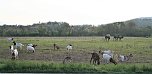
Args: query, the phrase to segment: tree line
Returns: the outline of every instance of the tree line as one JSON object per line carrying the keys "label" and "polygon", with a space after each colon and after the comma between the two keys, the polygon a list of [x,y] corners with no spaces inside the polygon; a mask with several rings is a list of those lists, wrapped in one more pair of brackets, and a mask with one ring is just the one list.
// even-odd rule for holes
{"label": "tree line", "polygon": [[135,37],[144,36],[151,36],[152,34],[152,26],[147,26],[141,27],[136,24],[133,22],[116,22],[103,25],[93,26],[95,25],[69,25],[69,23],[65,22],[48,22],[46,23],[36,23],[32,25],[22,26],[24,25],[7,25],[5,24],[0,26],[0,35],[1,37],[12,36],[43,36],[51,37],[56,36],[105,36],[107,34],[115,35],[116,34],[120,34],[124,36],[137,36]]}

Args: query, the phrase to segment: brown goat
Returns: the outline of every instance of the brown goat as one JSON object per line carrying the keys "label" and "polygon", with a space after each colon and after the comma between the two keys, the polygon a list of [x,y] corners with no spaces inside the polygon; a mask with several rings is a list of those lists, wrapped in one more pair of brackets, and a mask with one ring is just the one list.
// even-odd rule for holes
{"label": "brown goat", "polygon": [[94,52],[90,54],[92,54],[90,61],[90,65],[93,59],[93,64],[98,64],[99,66],[100,62],[100,58],[98,54]]}
{"label": "brown goat", "polygon": [[53,44],[54,50],[56,49],[60,49],[59,45],[58,47],[57,44]]}

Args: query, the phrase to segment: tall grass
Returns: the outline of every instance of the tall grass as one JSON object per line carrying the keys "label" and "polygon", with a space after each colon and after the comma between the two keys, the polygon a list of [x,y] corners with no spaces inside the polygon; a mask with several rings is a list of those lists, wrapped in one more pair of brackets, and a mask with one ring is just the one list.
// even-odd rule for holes
{"label": "tall grass", "polygon": [[1,60],[0,63],[0,72],[11,72],[9,73],[18,72],[25,72],[30,73],[28,72],[36,73],[34,72],[39,73],[43,72],[46,73],[51,73],[49,72],[54,73],[108,73],[115,72],[126,73],[130,72],[130,73],[134,72],[137,73],[152,72],[152,63],[140,63],[132,64],[134,63],[130,64],[132,63],[126,64],[117,64],[119,65],[110,64],[102,65],[104,64],[98,65],[93,65],[81,63],[82,64],[78,63],[65,64],[52,62],[46,61],[48,62],[44,61],[33,61],[17,60],[19,61],[15,60],[16,61],[10,60]]}

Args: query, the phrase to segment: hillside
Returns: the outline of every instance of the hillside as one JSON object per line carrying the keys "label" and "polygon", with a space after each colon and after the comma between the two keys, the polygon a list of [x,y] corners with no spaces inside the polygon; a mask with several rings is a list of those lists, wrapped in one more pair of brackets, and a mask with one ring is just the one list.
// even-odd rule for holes
{"label": "hillside", "polygon": [[116,34],[120,34],[126,36],[139,36],[137,37],[141,36],[143,37],[148,36],[152,36],[152,17],[143,18],[138,18],[126,21],[120,22],[116,22],[103,25],[93,26],[95,25],[70,25],[69,23],[65,22],[50,22],[40,23],[36,23],[32,25],[25,26],[21,25],[6,25],[0,26],[0,36],[45,36],[49,37],[56,36],[103,36],[107,34],[115,35]]}
{"label": "hillside", "polygon": [[127,21],[128,22],[132,22],[136,24],[137,26],[141,27],[152,26],[152,17],[141,17],[143,18],[138,18]]}

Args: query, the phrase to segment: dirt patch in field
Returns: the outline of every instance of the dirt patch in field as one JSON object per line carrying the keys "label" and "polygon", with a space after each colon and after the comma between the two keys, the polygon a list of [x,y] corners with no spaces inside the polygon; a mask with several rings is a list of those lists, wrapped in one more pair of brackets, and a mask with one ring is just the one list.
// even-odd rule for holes
{"label": "dirt patch in field", "polygon": [[86,52],[71,51],[71,52],[66,51],[62,50],[45,50],[41,52],[31,53],[25,54],[20,57],[21,58],[23,58],[27,60],[33,60],[31,59],[37,60],[41,60],[56,61],[63,61],[64,58],[68,56],[72,57],[73,62],[88,62],[89,59],[90,61],[90,57],[91,55]]}

